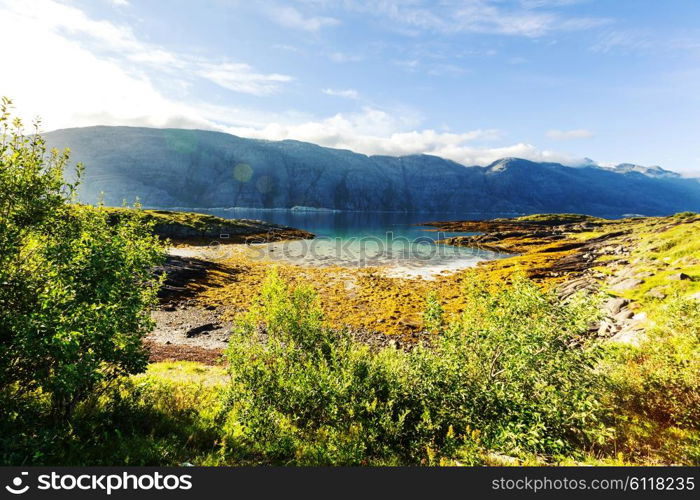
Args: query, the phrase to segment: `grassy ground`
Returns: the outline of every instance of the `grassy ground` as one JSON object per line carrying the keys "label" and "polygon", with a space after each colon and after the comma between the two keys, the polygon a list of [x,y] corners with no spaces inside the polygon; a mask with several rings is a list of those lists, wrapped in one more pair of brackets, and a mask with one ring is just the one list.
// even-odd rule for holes
{"label": "grassy ground", "polygon": [[[700,289],[698,258],[700,254],[700,223],[695,216],[683,216],[615,221],[565,214],[528,216],[526,221],[559,225],[563,223],[594,223],[593,228],[580,232],[565,233],[563,239],[553,240],[518,231],[516,237],[505,233],[498,243],[504,250],[518,252],[507,258],[480,264],[476,270],[485,282],[496,284],[506,282],[516,275],[523,274],[539,282],[543,287],[553,287],[572,277],[572,273],[556,271],[556,267],[563,259],[574,258],[583,251],[579,248],[570,248],[572,243],[584,242],[616,233],[625,233],[606,242],[606,246],[625,245],[633,254],[624,266],[637,272],[654,272],[654,276],[645,278],[644,284],[621,295],[639,300],[643,305],[660,302],[644,295],[651,289],[660,287],[689,295]],[[281,262],[276,264],[283,276],[293,282],[300,281],[311,283],[319,292],[323,309],[330,323],[336,327],[350,326],[357,329],[372,330],[405,337],[423,329],[422,313],[427,295],[432,292],[436,294],[448,317],[455,317],[464,312],[468,305],[460,293],[466,271],[440,275],[433,280],[387,277],[377,268],[352,269],[339,267],[311,268]],[[251,300],[259,291],[271,263],[251,259],[241,252],[222,262],[225,271],[211,273],[208,282],[197,284],[200,304],[204,306],[229,306],[229,320],[248,309]],[[612,274],[619,266],[611,267],[608,256],[601,255],[597,261],[585,265],[587,269],[595,267],[602,272]],[[482,230],[504,229],[504,220],[496,220],[492,228],[482,221],[476,222]],[[474,228],[452,223],[441,227],[445,229],[470,230]],[[689,275],[691,280],[673,280],[674,276],[682,271]],[[509,221],[519,227],[526,220],[522,217]]]}
{"label": "grassy ground", "polygon": [[[440,311],[442,324],[460,324],[463,331],[484,333],[476,351],[448,351],[434,358],[380,353],[378,358],[355,348],[330,357],[349,365],[290,363],[284,341],[280,351],[238,351],[251,371],[243,377],[226,364],[208,366],[191,362],[153,362],[145,374],[129,377],[80,408],[70,429],[55,428],[37,411],[14,416],[10,428],[2,429],[2,463],[114,465],[355,463],[390,464],[410,460],[393,449],[376,446],[389,436],[401,436],[414,446],[411,463],[455,465],[574,464],[607,465],[638,464],[700,464],[700,304],[695,298],[700,290],[700,217],[690,213],[672,217],[593,222],[597,225],[555,241],[533,240],[528,252],[430,281],[383,277],[377,270],[313,269],[281,264],[278,274],[293,287],[304,283],[318,289],[320,306],[332,328],[344,325],[381,331],[408,340],[434,322],[435,315],[424,315],[427,306]],[[603,244],[627,248],[624,258],[602,254],[590,266],[611,279],[625,273],[641,282],[625,291],[613,292],[602,279],[603,292],[634,300],[636,310],[648,313],[647,330],[639,346],[594,342],[597,361],[591,365],[594,385],[579,394],[596,407],[593,428],[580,423],[572,435],[559,415],[569,403],[562,389],[552,389],[561,378],[556,371],[535,390],[528,385],[531,376],[514,369],[507,379],[492,381],[487,377],[503,375],[491,365],[502,360],[498,341],[484,351],[492,332],[506,331],[509,344],[520,337],[524,352],[538,357],[540,350],[529,348],[529,333],[551,324],[565,311],[554,308],[543,314],[530,291],[504,302],[498,296],[515,277],[537,269],[537,286],[551,290],[567,276],[548,276],[561,260],[576,256],[582,249],[565,247],[572,242],[587,242],[614,233],[621,233]],[[200,304],[235,304],[242,314],[262,289],[270,265],[239,256],[223,263],[237,272],[211,275],[208,282],[197,284]],[[442,397],[473,389],[488,412],[469,413],[449,424],[461,407],[439,413],[448,404]],[[414,436],[411,425],[399,431],[394,426],[402,404],[413,415],[418,407],[431,412],[428,423],[415,423],[422,434]],[[532,373],[543,374],[553,366],[546,359],[533,358]],[[373,415],[362,432],[350,424],[359,417],[357,412]],[[541,394],[542,402],[512,399],[519,389],[524,394]],[[487,284],[477,296],[464,292],[475,281]],[[486,393],[463,383],[483,377]],[[278,311],[290,322],[302,317],[283,308]],[[491,362],[477,357],[460,368],[466,357],[478,354]],[[574,318],[567,328],[586,329]],[[536,421],[554,419],[539,431]],[[437,294],[436,304],[425,299],[431,291]],[[381,400],[388,390],[397,401]],[[553,218],[539,215],[537,221],[550,223]],[[358,393],[347,393],[347,387],[361,387]],[[465,409],[478,401],[469,395]],[[434,391],[449,382],[454,388]],[[279,362],[282,372],[269,372]],[[479,367],[492,366],[484,375]],[[366,370],[372,376],[357,379]],[[490,412],[494,420],[480,418]]]}
{"label": "grassy ground", "polygon": [[[243,219],[227,219],[207,214],[164,210],[145,209],[140,211],[146,222],[154,223],[154,230],[156,234],[170,240],[176,244],[211,244],[214,240],[224,243],[243,243],[250,240],[261,241],[276,241],[288,239],[302,239],[314,237],[311,233],[304,231],[259,221]],[[134,209],[130,208],[103,207],[114,219],[127,216],[133,213]],[[222,233],[227,236],[222,239]]]}

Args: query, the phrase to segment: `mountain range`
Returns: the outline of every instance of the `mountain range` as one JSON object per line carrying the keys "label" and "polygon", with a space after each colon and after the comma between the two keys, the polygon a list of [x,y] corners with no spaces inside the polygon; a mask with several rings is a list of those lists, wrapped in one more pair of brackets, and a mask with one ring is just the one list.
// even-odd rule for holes
{"label": "mountain range", "polygon": [[274,208],[311,207],[344,210],[377,210],[435,212],[575,212],[596,215],[619,215],[626,214],[663,215],[681,211],[700,211],[700,180],[684,178],[663,168],[623,164],[607,168],[591,163],[577,167],[553,163],[541,163],[515,158],[504,158],[486,166],[464,166],[453,161],[430,155],[390,156],[370,156],[293,140],[273,141],[244,138],[214,131],[128,127],[95,126],[57,130],[44,134],[48,147],[71,148],[71,159],[84,163],[85,170],[79,190],[79,199],[90,204],[102,199],[106,205],[116,206],[139,199],[144,206],[190,208],[227,207]]}

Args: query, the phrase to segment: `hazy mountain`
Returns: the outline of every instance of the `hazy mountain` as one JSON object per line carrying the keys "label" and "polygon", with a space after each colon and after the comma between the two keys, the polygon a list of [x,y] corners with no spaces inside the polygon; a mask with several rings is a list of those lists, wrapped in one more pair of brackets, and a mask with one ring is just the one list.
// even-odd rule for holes
{"label": "hazy mountain", "polygon": [[652,166],[648,167],[629,163],[622,163],[610,168],[612,170],[619,173],[624,173],[637,172],[652,177],[663,178],[661,177],[670,178],[677,178],[682,177],[678,173],[667,170],[659,166]]}
{"label": "hazy mountain", "polygon": [[687,210],[700,211],[700,181],[682,178],[662,169],[620,165],[611,170],[592,165],[573,168],[554,163],[537,163],[521,159],[505,158],[487,166],[466,166],[434,156],[416,155],[401,157],[371,156],[289,140],[277,142],[242,138],[212,131],[99,126],[58,130],[44,135],[51,147],[71,147],[73,160],[84,162],[86,169],[80,192],[81,200],[94,203],[103,192],[106,205],[117,205],[139,198],[145,206],[174,207],[283,207],[306,206],[353,210],[370,210],[524,212],[581,212],[606,215],[627,213],[664,214]]}

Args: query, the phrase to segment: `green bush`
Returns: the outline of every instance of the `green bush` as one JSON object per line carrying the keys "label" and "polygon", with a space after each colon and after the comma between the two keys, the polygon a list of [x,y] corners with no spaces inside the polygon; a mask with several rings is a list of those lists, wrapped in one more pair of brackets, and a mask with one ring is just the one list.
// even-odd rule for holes
{"label": "green bush", "polygon": [[147,356],[140,340],[152,327],[149,312],[155,300],[160,281],[153,277],[153,266],[161,260],[164,251],[137,210],[113,225],[109,223],[107,211],[99,207],[82,207],[72,203],[77,183],[68,183],[63,176],[69,160],[68,151],[48,153],[39,134],[25,135],[18,120],[11,121],[8,99],[2,102],[0,122],[0,404],[7,408],[4,418],[13,419],[27,398],[48,399],[54,419],[67,422],[78,404],[89,396],[97,384],[146,369]]}
{"label": "green bush", "polygon": [[462,319],[441,332],[430,346],[417,346],[409,352],[388,348],[376,352],[351,340],[348,335],[325,327],[315,292],[303,286],[290,290],[274,271],[267,279],[255,306],[234,332],[228,352],[232,380],[226,403],[227,413],[223,453],[243,460],[253,457],[262,462],[303,464],[434,463],[444,458],[457,457],[464,463],[479,463],[488,449],[524,455],[535,453],[562,454],[608,435],[600,420],[602,411],[595,397],[596,376],[592,367],[597,358],[596,349],[579,345],[596,307],[580,302],[562,306],[524,279],[495,293],[489,293],[473,281],[467,287],[471,308]]}
{"label": "green bush", "polygon": [[609,404],[616,409],[617,444],[630,458],[649,457],[667,462],[700,464],[700,303],[676,295],[656,314],[657,324],[648,330],[639,345],[611,346],[606,359],[605,368]]}
{"label": "green bush", "polygon": [[41,465],[57,465],[108,466],[117,464],[139,466],[174,466],[187,462],[201,464],[216,464],[218,440],[221,432],[215,419],[219,398],[219,388],[186,381],[174,381],[149,374],[120,380],[99,386],[99,393],[77,406],[70,427],[55,421],[46,410],[49,402],[35,398],[22,404],[22,412],[9,422],[0,422],[0,464],[36,466]]}
{"label": "green bush", "polygon": [[599,347],[587,339],[589,325],[599,315],[596,297],[576,296],[566,304],[524,278],[518,278],[510,285],[499,286],[496,290],[489,290],[485,284],[474,277],[466,282],[465,291],[470,309],[445,332],[435,355],[444,362],[439,378],[451,381],[451,387],[444,389],[456,408],[463,408],[473,426],[482,429],[485,441],[492,447],[516,454],[523,450],[537,453],[561,455],[581,446],[605,440],[609,433],[602,421],[605,412],[599,401],[601,380],[594,369],[600,355]]}

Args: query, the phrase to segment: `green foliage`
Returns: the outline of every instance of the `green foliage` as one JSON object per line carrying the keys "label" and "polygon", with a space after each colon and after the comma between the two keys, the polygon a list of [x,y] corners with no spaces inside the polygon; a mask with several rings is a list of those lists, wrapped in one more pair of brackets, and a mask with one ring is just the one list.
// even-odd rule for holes
{"label": "green foliage", "polygon": [[612,405],[618,409],[617,422],[620,431],[618,441],[630,456],[648,454],[655,455],[667,461],[700,464],[700,303],[677,296],[657,313],[658,319],[656,326],[647,331],[646,336],[638,346],[620,346],[610,350],[605,367],[607,373],[608,393]]}
{"label": "green foliage", "polygon": [[444,326],[444,309],[441,304],[437,295],[434,291],[428,294],[426,301],[426,307],[423,316],[423,320],[426,330],[430,332],[438,332],[442,330]]}
{"label": "green foliage", "polygon": [[100,384],[93,397],[77,406],[71,426],[65,426],[49,417],[50,400],[36,397],[20,403],[10,401],[11,409],[22,409],[12,421],[0,420],[0,464],[108,466],[118,464],[138,466],[179,465],[185,462],[215,465],[217,444],[221,431],[215,418],[218,413],[221,384],[208,384],[194,378],[173,380],[162,373],[151,373],[150,369],[148,374],[127,378],[108,384]]}
{"label": "green foliage", "polygon": [[[392,349],[373,351],[324,326],[316,295],[306,287],[291,289],[273,272],[267,279],[261,295],[251,312],[235,331],[228,352],[232,381],[228,394],[223,455],[245,460],[253,456],[264,462],[305,464],[434,463],[458,455],[463,463],[480,463],[484,449],[496,449],[518,454],[539,453],[562,454],[604,438],[608,433],[600,421],[602,411],[595,399],[596,376],[592,367],[597,358],[597,349],[580,347],[580,340],[593,316],[594,306],[580,302],[563,306],[523,279],[497,293],[489,293],[474,281],[466,288],[472,307],[460,320],[443,331],[431,348],[418,346],[409,352]],[[439,315],[434,304],[427,314],[437,328]]]}
{"label": "green foliage", "polygon": [[59,420],[68,420],[77,404],[88,396],[97,384],[146,369],[147,357],[140,340],[151,327],[149,311],[155,300],[159,281],[153,277],[152,268],[162,257],[162,248],[137,210],[111,225],[105,209],[70,205],[76,184],[67,183],[62,175],[69,161],[68,151],[48,153],[39,134],[24,135],[19,120],[10,123],[9,100],[3,100],[0,123],[0,287],[0,404],[11,399],[23,400],[29,396],[50,398],[52,415]]}
{"label": "green foliage", "polygon": [[601,421],[603,410],[597,401],[599,378],[593,368],[599,358],[599,347],[586,341],[588,327],[598,314],[597,300],[579,295],[565,305],[554,295],[544,293],[533,283],[523,278],[517,278],[513,284],[489,290],[483,282],[474,278],[466,282],[465,291],[471,307],[446,333],[438,351],[438,357],[446,362],[442,370],[442,379],[454,378],[453,386],[446,392],[469,403],[470,420],[494,446],[516,453],[521,449],[548,454],[559,454],[571,451],[574,447],[605,439],[609,433]]}
{"label": "green foliage", "polygon": [[[188,212],[165,210],[158,210],[148,209],[141,212],[144,220],[157,226],[174,228],[179,227],[189,228],[202,232],[224,226],[238,226],[242,228],[250,227],[252,231],[261,225],[250,221],[238,219],[227,219],[207,214]],[[111,221],[117,221],[124,217],[128,218],[133,210],[129,208],[110,207],[104,209],[108,211]]]}

